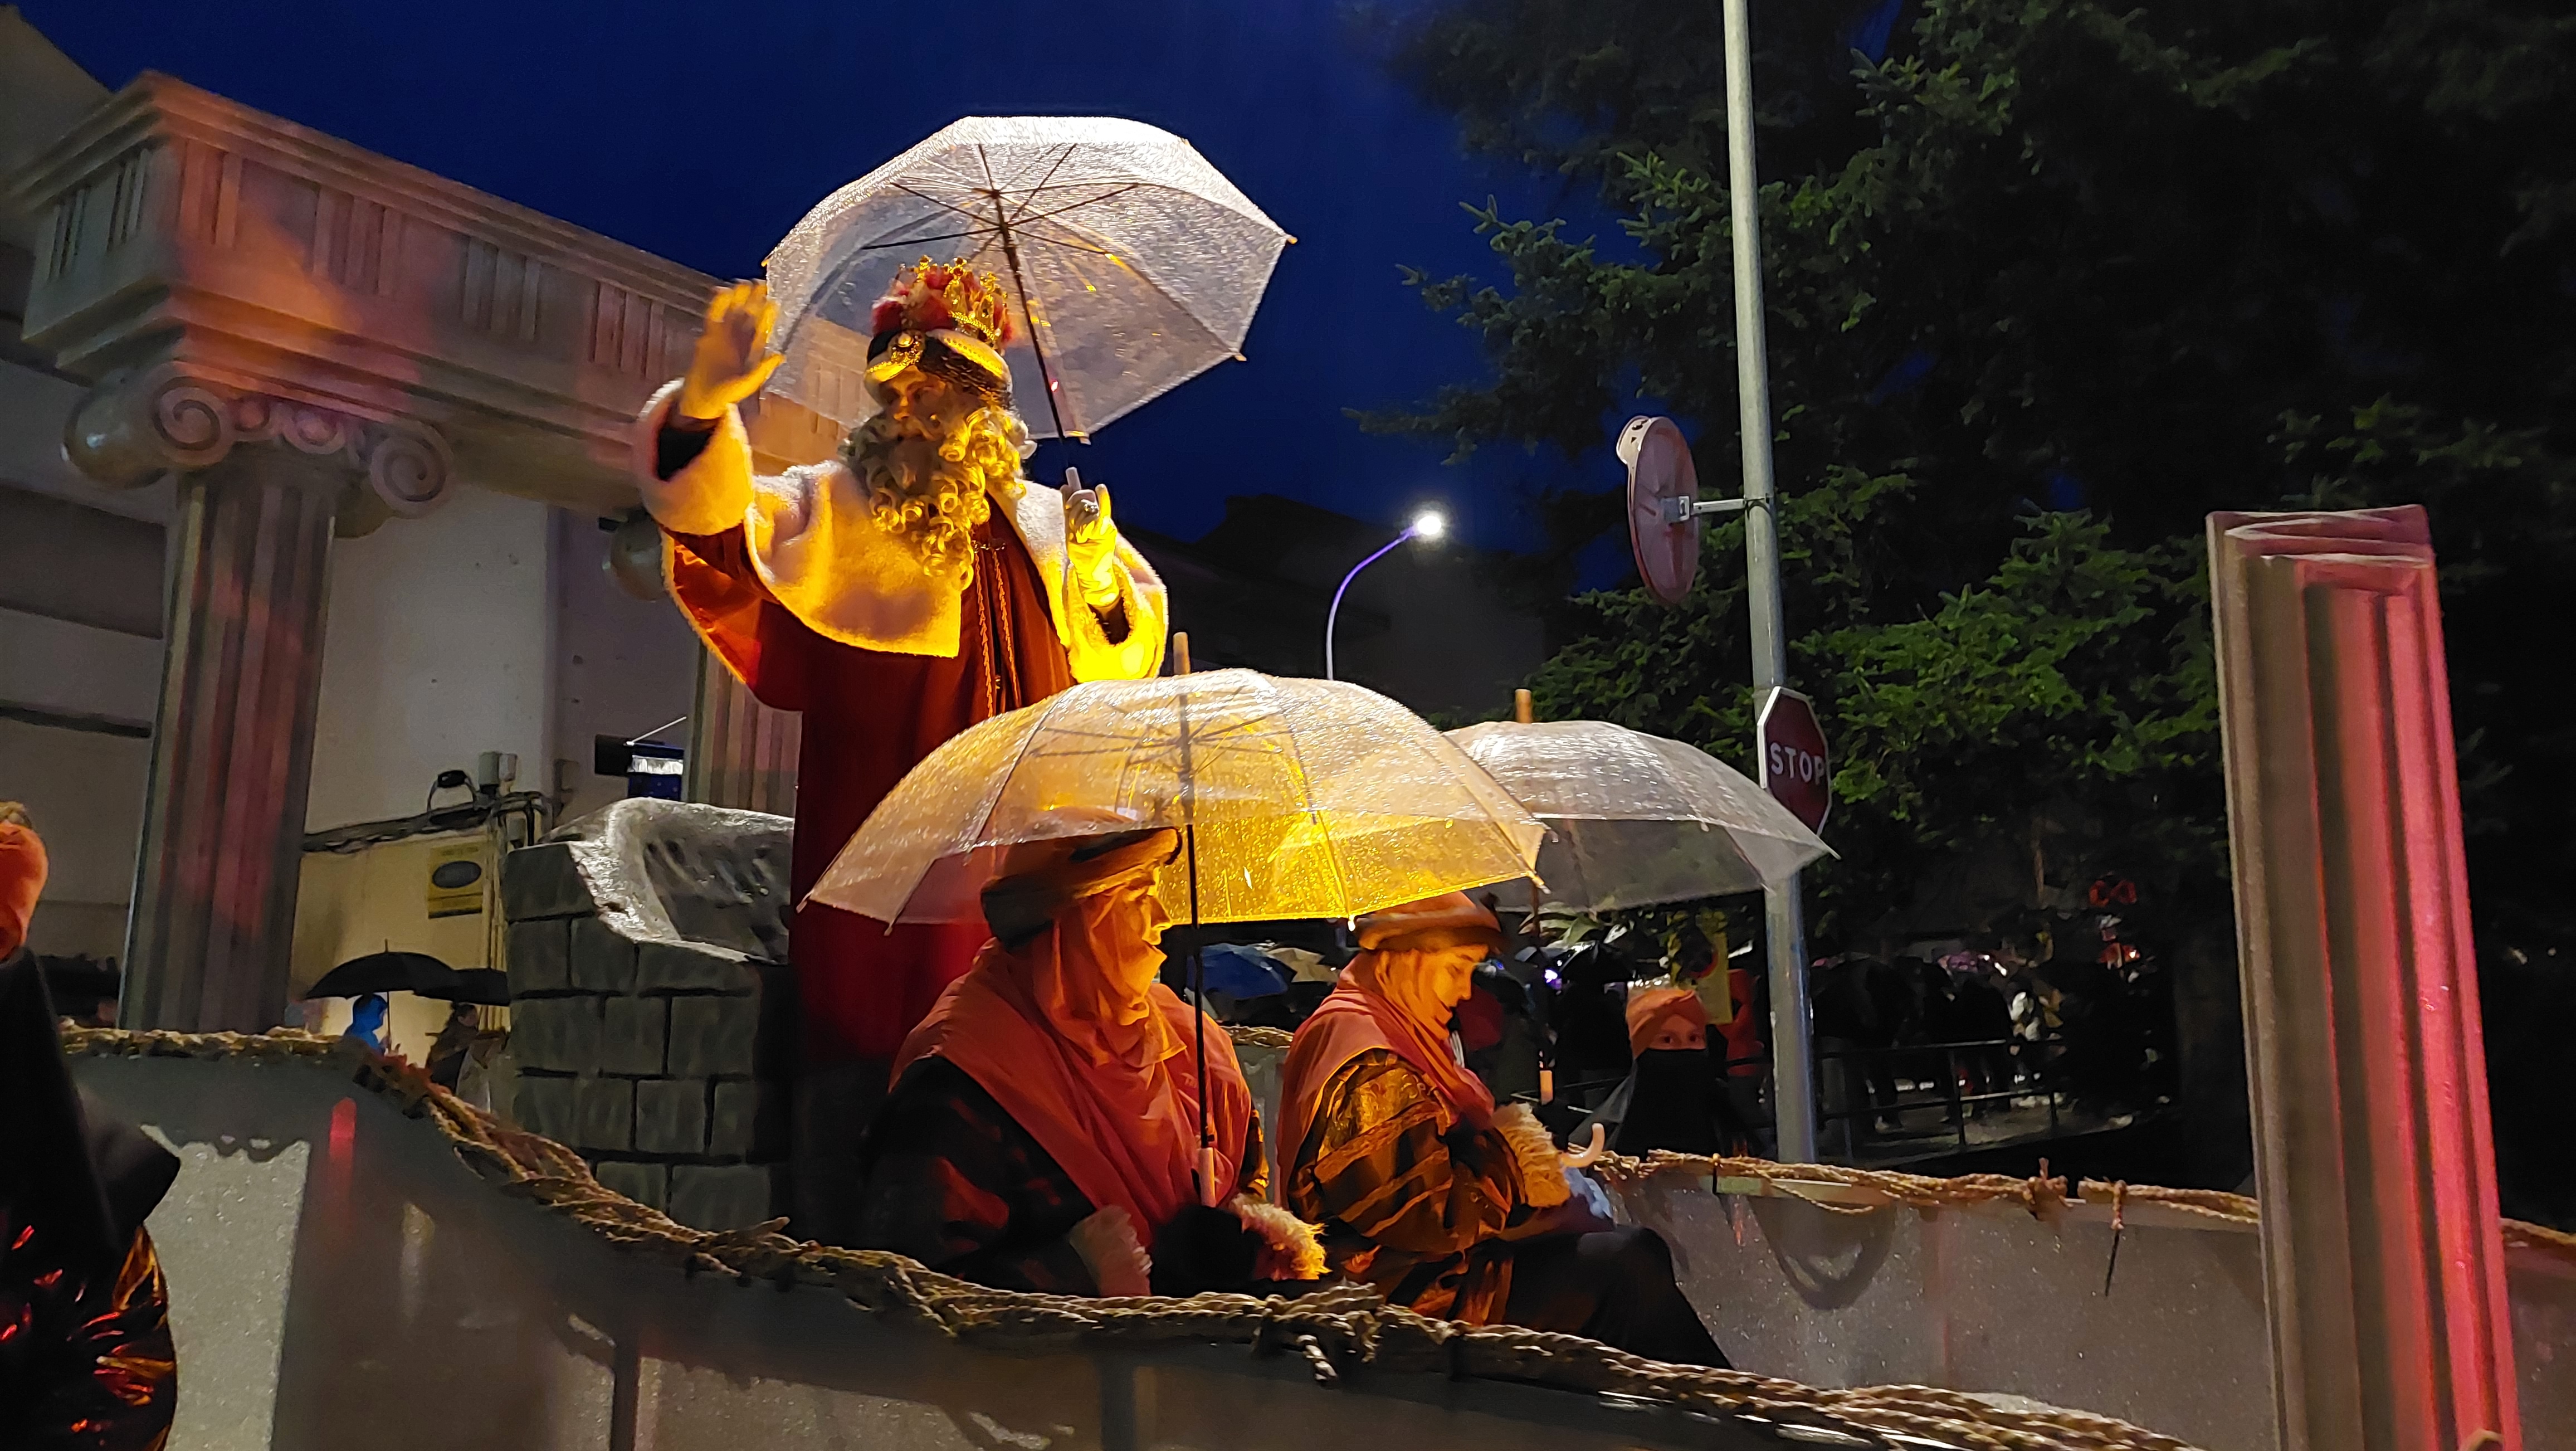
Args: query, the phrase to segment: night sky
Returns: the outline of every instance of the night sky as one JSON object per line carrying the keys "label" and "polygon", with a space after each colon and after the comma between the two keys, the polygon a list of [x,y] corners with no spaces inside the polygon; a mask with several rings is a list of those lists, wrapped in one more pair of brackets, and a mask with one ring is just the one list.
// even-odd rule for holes
{"label": "night sky", "polygon": [[1093,445],[1046,444],[1035,466],[1050,479],[1069,461],[1112,485],[1124,519],[1188,538],[1214,524],[1228,495],[1275,491],[1396,527],[1420,502],[1443,501],[1479,543],[1519,547],[1540,542],[1521,502],[1532,487],[1617,482],[1606,448],[1578,461],[1488,448],[1464,466],[1445,466],[1443,446],[1363,434],[1344,410],[1401,406],[1484,371],[1474,339],[1399,284],[1401,263],[1445,274],[1497,270],[1459,203],[1499,196],[1507,216],[1553,216],[1582,205],[1555,181],[1462,155],[1454,125],[1412,98],[1388,75],[1375,34],[1339,0],[1121,0],[1114,4],[875,5],[842,0],[745,0],[732,4],[455,0],[430,5],[274,0],[212,5],[155,0],[20,0],[25,17],[111,88],[151,68],[719,276],[756,276],[765,252],[819,199],[963,114],[1107,114],[1139,119],[1183,135],[1300,242],[1284,254],[1239,363],[1224,365],[1107,428]]}

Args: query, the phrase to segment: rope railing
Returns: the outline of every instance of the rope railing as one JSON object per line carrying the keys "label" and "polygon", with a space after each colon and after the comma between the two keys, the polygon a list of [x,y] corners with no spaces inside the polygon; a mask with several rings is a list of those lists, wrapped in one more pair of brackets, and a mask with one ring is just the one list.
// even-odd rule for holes
{"label": "rope railing", "polygon": [[[72,1056],[163,1057],[306,1065],[344,1077],[439,1130],[470,1170],[505,1193],[571,1219],[618,1250],[690,1273],[728,1276],[741,1283],[827,1287],[874,1315],[983,1347],[1028,1349],[1038,1342],[1125,1346],[1210,1342],[1246,1345],[1256,1355],[1298,1354],[1323,1384],[1340,1384],[1360,1368],[1511,1381],[1647,1402],[1784,1428],[1791,1440],[1885,1448],[1947,1446],[1962,1451],[2193,1451],[2186,1443],[2112,1418],[2074,1411],[2000,1406],[1964,1392],[1919,1386],[1824,1389],[1769,1377],[1655,1362],[1570,1334],[1434,1320],[1386,1304],[1374,1290],[1342,1285],[1297,1298],[1211,1293],[1189,1298],[1099,1299],[993,1290],[937,1273],[901,1255],[792,1241],[779,1221],[727,1232],[694,1229],[602,1187],[573,1149],[509,1127],[431,1083],[420,1069],[348,1041],[290,1030],[254,1035],[66,1027],[63,1045]],[[1791,1182],[1791,1176],[1869,1185],[1906,1204],[2016,1200],[2034,1209],[2065,1194],[2065,1183],[1984,1175],[1956,1181],[1819,1166],[1658,1154],[1646,1160],[1604,1159],[1611,1175],[1636,1179],[1673,1169]],[[2513,1234],[2567,1239],[2534,1226],[2510,1226]],[[2129,1187],[2129,1197],[2194,1194]]]}

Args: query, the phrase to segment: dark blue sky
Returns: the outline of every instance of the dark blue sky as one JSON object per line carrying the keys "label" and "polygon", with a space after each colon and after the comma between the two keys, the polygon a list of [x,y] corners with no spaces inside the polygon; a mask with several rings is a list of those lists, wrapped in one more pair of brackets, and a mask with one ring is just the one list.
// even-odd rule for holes
{"label": "dark blue sky", "polygon": [[1494,262],[1458,204],[1499,195],[1507,215],[1555,215],[1567,206],[1553,181],[1462,155],[1453,124],[1400,89],[1341,0],[1124,0],[1079,4],[881,5],[839,0],[737,0],[737,4],[458,0],[432,5],[281,0],[179,5],[167,0],[20,0],[23,15],[111,87],[152,68],[720,276],[754,276],[767,249],[822,196],[963,114],[1114,114],[1184,135],[1300,242],[1283,256],[1239,364],[1227,364],[1106,429],[1094,446],[1048,445],[1041,469],[1075,462],[1114,485],[1122,517],[1187,538],[1215,523],[1229,494],[1279,492],[1394,525],[1425,499],[1447,501],[1482,543],[1536,544],[1518,503],[1528,486],[1617,480],[1605,450],[1582,462],[1489,449],[1464,468],[1443,466],[1443,447],[1363,434],[1343,409],[1400,406],[1483,371],[1475,340],[1399,285],[1398,265],[1491,273]]}

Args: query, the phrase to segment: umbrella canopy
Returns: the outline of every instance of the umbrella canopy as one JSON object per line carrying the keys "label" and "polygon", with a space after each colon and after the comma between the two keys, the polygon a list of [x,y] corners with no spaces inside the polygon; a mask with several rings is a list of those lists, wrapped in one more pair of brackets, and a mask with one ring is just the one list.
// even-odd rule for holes
{"label": "umbrella canopy", "polygon": [[1551,830],[1537,862],[1547,899],[1581,910],[1612,910],[1757,890],[1787,877],[1831,849],[1755,782],[1695,747],[1598,720],[1532,723],[1490,722],[1448,734]]}
{"label": "umbrella canopy", "polygon": [[358,957],[333,968],[307,990],[304,998],[361,997],[371,994],[403,991],[430,998],[489,1004],[508,1003],[507,973],[487,969],[457,970],[429,954],[390,950]]}
{"label": "umbrella canopy", "polygon": [[768,387],[846,426],[872,409],[860,381],[870,334],[870,310],[900,267],[923,259],[958,260],[1001,277],[1023,326],[1006,352],[1019,409],[1033,436],[1081,438],[1239,351],[1276,260],[1290,238],[1183,140],[1146,124],[1111,118],[964,118],[823,200],[781,241],[768,260],[768,284],[781,309],[784,362]]}
{"label": "umbrella canopy", "polygon": [[1195,862],[1176,860],[1157,887],[1176,920],[1215,922],[1352,917],[1377,908],[1527,875],[1545,829],[1457,747],[1401,705],[1355,685],[1222,670],[1204,674],[1078,684],[1040,704],[990,719],[945,742],[894,787],[826,870],[810,897],[881,921],[972,921],[1002,852],[1015,843],[1137,827],[1194,827]]}

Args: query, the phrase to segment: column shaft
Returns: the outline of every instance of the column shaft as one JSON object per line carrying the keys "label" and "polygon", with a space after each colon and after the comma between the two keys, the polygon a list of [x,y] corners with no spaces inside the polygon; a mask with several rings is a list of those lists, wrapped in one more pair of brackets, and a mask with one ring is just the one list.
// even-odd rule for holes
{"label": "column shaft", "polygon": [[801,714],[765,706],[716,657],[702,649],[684,783],[684,797],[692,802],[793,816],[801,741]]}
{"label": "column shaft", "polygon": [[133,1028],[260,1031],[283,1021],[323,648],[328,559],[335,510],[350,475],[330,463],[273,447],[247,447],[200,473],[181,475],[163,673],[127,954],[121,1024]]}
{"label": "column shaft", "polygon": [[2209,530],[2267,1295],[2281,1451],[2457,1451],[2490,1432],[2515,1451],[2520,1440],[2434,556],[2421,509],[2211,517]]}

